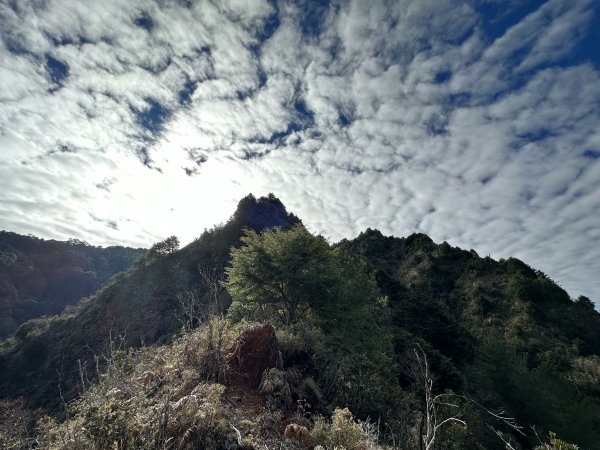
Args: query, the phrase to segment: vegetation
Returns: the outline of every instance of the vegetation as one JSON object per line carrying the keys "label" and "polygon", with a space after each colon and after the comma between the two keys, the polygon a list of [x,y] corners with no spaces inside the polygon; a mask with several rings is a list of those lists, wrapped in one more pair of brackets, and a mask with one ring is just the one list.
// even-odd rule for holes
{"label": "vegetation", "polygon": [[155,258],[159,256],[162,256],[171,254],[178,250],[180,245],[179,240],[176,236],[170,236],[164,240],[156,243],[151,247],[148,253],[150,258]]}
{"label": "vegetation", "polygon": [[153,252],[94,296],[62,315],[25,323],[12,338],[0,344],[0,386],[5,414],[0,416],[0,448],[65,448],[248,449],[297,448],[346,449],[600,449],[600,315],[587,297],[573,300],[544,274],[515,259],[495,261],[445,244],[435,244],[424,234],[395,239],[369,229],[354,240],[331,245],[322,237],[312,235],[272,197],[244,199],[232,219],[184,248]]}
{"label": "vegetation", "polygon": [[334,258],[327,242],[322,238],[311,235],[302,225],[298,224],[287,231],[279,229],[267,230],[260,234],[250,229],[241,239],[244,245],[231,251],[231,266],[226,269],[227,279],[226,286],[234,301],[255,303],[255,309],[263,309],[269,305],[274,305],[273,311],[279,314],[279,319],[286,324],[292,324],[303,319],[310,307],[327,295],[332,283]]}
{"label": "vegetation", "polygon": [[81,298],[92,294],[116,274],[126,270],[140,257],[144,254],[146,250],[121,247],[96,247],[75,239],[64,242],[37,238],[33,236],[25,236],[5,231],[0,231],[0,339],[8,336],[27,320],[49,314],[56,314],[62,311],[66,306],[75,304]]}
{"label": "vegetation", "polygon": [[[61,412],[61,401],[57,394],[57,386],[60,380],[63,396],[68,401],[78,396],[78,362],[93,361],[95,356],[106,353],[110,336],[124,335],[127,346],[169,342],[181,330],[183,315],[181,297],[193,292],[201,303],[206,301],[206,282],[202,274],[210,272],[221,273],[228,263],[231,246],[240,246],[240,239],[245,228],[260,230],[264,227],[289,227],[299,220],[287,213],[281,202],[273,197],[257,199],[250,196],[241,201],[235,214],[228,222],[205,232],[196,240],[181,250],[161,255],[144,254],[130,270],[114,277],[94,295],[83,299],[76,305],[64,311],[61,315],[42,318],[24,323],[10,339],[0,343],[0,397],[14,398],[25,397],[30,405],[55,413]],[[231,301],[229,295],[221,289],[218,293],[218,310],[226,309]]]}

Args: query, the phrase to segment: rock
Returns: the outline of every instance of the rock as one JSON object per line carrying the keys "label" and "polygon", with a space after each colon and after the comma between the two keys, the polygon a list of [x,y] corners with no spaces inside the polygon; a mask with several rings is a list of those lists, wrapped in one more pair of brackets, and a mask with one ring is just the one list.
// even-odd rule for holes
{"label": "rock", "polygon": [[244,331],[238,336],[233,344],[227,351],[226,359],[230,373],[238,376],[250,387],[255,389],[259,387],[264,370],[275,368],[281,369],[283,365],[282,358],[274,328],[269,324],[254,326]]}

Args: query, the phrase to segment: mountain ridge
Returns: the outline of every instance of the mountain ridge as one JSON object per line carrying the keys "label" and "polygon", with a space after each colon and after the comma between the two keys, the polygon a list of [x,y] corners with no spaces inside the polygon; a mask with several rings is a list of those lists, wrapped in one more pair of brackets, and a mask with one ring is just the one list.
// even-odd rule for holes
{"label": "mountain ridge", "polygon": [[[536,424],[536,416],[543,417],[545,426],[593,449],[599,435],[591,431],[600,425],[600,390],[595,387],[596,362],[600,355],[600,316],[588,298],[573,299],[547,276],[515,258],[496,261],[488,257],[480,258],[474,250],[463,250],[445,243],[437,244],[425,234],[413,234],[404,238],[385,236],[377,230],[367,229],[354,239],[340,241],[331,247],[364,261],[364,270],[375,278],[377,287],[386,298],[396,364],[401,365],[416,343],[426,352],[440,388],[463,393],[499,409],[507,409],[523,424]],[[275,196],[257,198],[249,196],[241,200],[235,213],[228,222],[207,231],[184,248],[156,256],[149,252],[128,271],[116,276],[94,296],[83,300],[73,309],[61,315],[27,322],[10,339],[0,343],[0,396],[8,398],[23,396],[31,404],[58,413],[63,401],[75,398],[79,391],[80,363],[103,353],[114,338],[123,335],[123,345],[137,347],[150,344],[169,345],[182,329],[176,315],[179,296],[191,291],[203,293],[202,269],[220,274],[230,262],[230,249],[240,246],[246,228],[259,232],[273,228],[288,229],[301,223]],[[218,309],[225,312],[232,301],[228,293],[220,289],[218,295]],[[397,385],[406,390],[410,389],[410,380],[400,371]],[[63,399],[57,396],[59,383]]]}
{"label": "mountain ridge", "polygon": [[92,294],[116,274],[128,269],[135,260],[144,254],[147,250],[120,246],[99,247],[90,245],[83,241],[72,239],[67,241],[47,240],[6,231],[0,231],[0,339],[8,336],[27,320],[47,314],[56,314],[62,311],[65,306],[72,305],[81,298]]}

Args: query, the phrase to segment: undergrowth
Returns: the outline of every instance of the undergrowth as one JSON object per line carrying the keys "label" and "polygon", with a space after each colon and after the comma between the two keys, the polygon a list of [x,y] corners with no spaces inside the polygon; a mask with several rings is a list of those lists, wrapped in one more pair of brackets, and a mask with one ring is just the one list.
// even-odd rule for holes
{"label": "undergrowth", "polygon": [[[0,433],[0,441],[4,448],[21,449],[38,448],[54,450],[154,449],[158,450],[227,449],[294,449],[311,448],[359,450],[377,449],[377,434],[372,424],[355,421],[348,409],[335,409],[330,420],[316,412],[316,407],[323,404],[322,394],[314,380],[292,367],[282,370],[274,368],[265,372],[257,394],[262,401],[259,410],[247,410],[232,393],[228,368],[225,357],[227,350],[249,323],[243,322],[233,325],[220,315],[192,331],[184,333],[170,345],[133,350],[124,348],[122,337],[111,339],[107,353],[80,365],[80,397],[64,406],[65,420],[61,421],[40,414],[34,424],[22,403],[10,404],[10,411],[24,410],[21,419],[28,417],[29,423],[14,416],[9,426],[6,417]],[[283,430],[290,422],[305,430],[310,439],[302,442],[284,438]],[[284,352],[298,353],[305,345],[302,336],[283,335]]]}

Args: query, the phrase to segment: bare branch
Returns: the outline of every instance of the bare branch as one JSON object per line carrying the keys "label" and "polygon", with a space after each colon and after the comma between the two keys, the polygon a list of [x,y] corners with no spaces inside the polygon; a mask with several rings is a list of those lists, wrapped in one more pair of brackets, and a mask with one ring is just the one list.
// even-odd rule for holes
{"label": "bare branch", "polygon": [[223,290],[222,283],[224,276],[223,271],[215,267],[211,268],[198,266],[201,281],[201,285],[195,289],[191,289],[178,293],[176,297],[179,307],[175,315],[185,331],[190,331],[216,314],[220,313],[220,309],[219,299]]}

